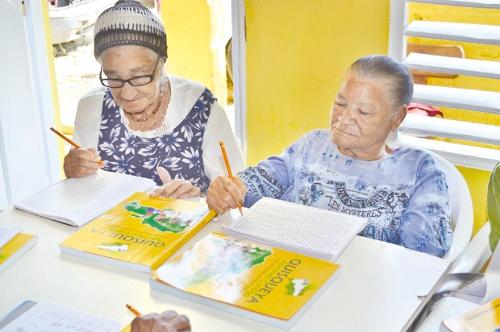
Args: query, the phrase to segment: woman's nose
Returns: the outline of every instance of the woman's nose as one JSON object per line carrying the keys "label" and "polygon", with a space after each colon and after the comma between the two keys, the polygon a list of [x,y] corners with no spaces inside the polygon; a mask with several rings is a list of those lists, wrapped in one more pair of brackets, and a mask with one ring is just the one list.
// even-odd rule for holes
{"label": "woman's nose", "polygon": [[135,88],[128,83],[125,83],[120,92],[120,97],[126,100],[133,100],[137,96],[137,92]]}
{"label": "woman's nose", "polygon": [[355,122],[355,116],[356,118],[355,112],[352,108],[346,107],[341,113],[339,116],[339,121],[343,122],[344,123],[350,123]]}

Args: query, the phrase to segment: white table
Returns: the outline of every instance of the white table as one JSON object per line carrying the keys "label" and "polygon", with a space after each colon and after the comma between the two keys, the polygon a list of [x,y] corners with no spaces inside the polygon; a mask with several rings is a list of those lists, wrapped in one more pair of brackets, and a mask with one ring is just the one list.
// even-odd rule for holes
{"label": "white table", "polygon": [[[46,301],[95,314],[108,316],[125,325],[133,318],[125,307],[126,302],[132,304],[144,313],[154,311],[159,312],[170,309],[189,315],[194,331],[281,331],[273,327],[160,292],[149,290],[149,275],[91,262],[76,257],[61,256],[58,244],[77,229],[15,210],[8,209],[0,214],[0,225],[20,225],[24,231],[38,236],[38,244],[12,266],[0,274],[0,317],[25,300]],[[339,276],[290,331],[399,331],[420,303],[417,296],[426,294],[447,268],[449,262],[432,256],[412,251],[398,246],[357,236],[337,261],[342,269]],[[186,245],[188,246],[211,230],[219,230],[222,220],[212,223]]]}

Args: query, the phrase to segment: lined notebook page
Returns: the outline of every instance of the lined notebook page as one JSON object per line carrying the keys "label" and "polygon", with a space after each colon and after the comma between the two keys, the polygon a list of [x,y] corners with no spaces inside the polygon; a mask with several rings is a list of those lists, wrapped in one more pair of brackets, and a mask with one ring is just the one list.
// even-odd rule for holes
{"label": "lined notebook page", "polygon": [[0,332],[28,332],[32,331],[43,332],[120,332],[120,325],[116,322],[109,319],[80,312],[49,303],[38,303],[4,327]]}
{"label": "lined notebook page", "polygon": [[30,197],[20,202],[13,204],[16,208],[51,219],[76,226],[81,226],[85,224],[108,210],[135,192],[146,191],[154,187],[155,184],[153,180],[130,175],[110,172],[100,170],[95,174],[81,178],[73,178],[64,180],[48,187],[42,190]]}
{"label": "lined notebook page", "polygon": [[304,254],[326,259],[336,259],[357,234],[366,226],[366,219],[344,214],[269,198],[263,198],[246,211],[244,215],[223,229],[233,235],[242,237],[285,249],[300,252]]}

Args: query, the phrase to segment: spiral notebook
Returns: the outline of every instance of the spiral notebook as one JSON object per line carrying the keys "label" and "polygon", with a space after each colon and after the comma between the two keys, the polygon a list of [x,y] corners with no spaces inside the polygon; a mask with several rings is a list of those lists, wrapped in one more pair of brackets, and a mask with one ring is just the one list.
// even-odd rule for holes
{"label": "spiral notebook", "polygon": [[342,252],[352,240],[366,226],[366,219],[336,212],[270,198],[263,198],[246,211],[243,216],[223,228],[224,231],[232,235],[297,252],[310,256],[332,260],[336,260]]}

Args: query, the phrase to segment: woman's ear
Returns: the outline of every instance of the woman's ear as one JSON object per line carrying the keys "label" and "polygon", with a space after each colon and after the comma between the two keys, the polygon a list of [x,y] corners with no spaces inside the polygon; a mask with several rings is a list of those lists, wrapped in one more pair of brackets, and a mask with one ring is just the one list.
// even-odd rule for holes
{"label": "woman's ear", "polygon": [[395,131],[398,129],[405,118],[408,110],[408,105],[404,104],[405,105],[402,105],[398,108],[394,117],[392,126],[391,130]]}

